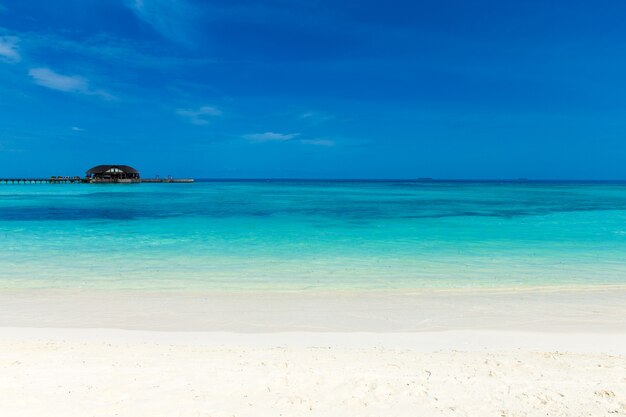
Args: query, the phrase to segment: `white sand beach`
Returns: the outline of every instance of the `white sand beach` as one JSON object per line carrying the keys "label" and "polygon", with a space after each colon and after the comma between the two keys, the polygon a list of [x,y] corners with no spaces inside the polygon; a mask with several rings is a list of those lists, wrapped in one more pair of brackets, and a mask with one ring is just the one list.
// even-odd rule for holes
{"label": "white sand beach", "polygon": [[626,415],[626,291],[619,288],[603,289],[562,289],[455,291],[419,291],[407,294],[390,293],[316,294],[299,293],[247,294],[218,294],[12,290],[0,292],[0,408],[3,416],[303,416],[583,416]]}

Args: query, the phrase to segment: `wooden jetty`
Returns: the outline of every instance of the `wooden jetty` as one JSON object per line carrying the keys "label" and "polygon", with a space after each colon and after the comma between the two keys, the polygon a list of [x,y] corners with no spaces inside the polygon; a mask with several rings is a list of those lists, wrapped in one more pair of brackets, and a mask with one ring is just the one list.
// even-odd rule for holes
{"label": "wooden jetty", "polygon": [[[112,182],[98,181],[94,181],[89,179],[77,177],[52,177],[50,178],[0,178],[0,184],[83,184],[106,183],[110,183]],[[134,183],[192,183],[196,180],[189,178],[150,178],[148,179],[140,179]],[[117,183],[127,183],[122,180]]]}
{"label": "wooden jetty", "polygon": [[86,183],[85,179],[78,177],[51,177],[49,178],[0,178],[0,184],[32,184],[45,183],[49,184],[56,183],[65,183],[63,184],[72,183]]}
{"label": "wooden jetty", "polygon": [[18,178],[0,178],[0,184],[65,184],[69,183],[102,184],[108,184],[115,183],[119,184],[142,183],[193,183],[195,179],[187,178],[173,178],[171,175],[164,178],[157,176],[153,178],[142,179],[138,170],[128,165],[99,165],[90,169],[86,172],[85,177],[73,176],[52,176],[48,178],[30,178],[26,177]]}

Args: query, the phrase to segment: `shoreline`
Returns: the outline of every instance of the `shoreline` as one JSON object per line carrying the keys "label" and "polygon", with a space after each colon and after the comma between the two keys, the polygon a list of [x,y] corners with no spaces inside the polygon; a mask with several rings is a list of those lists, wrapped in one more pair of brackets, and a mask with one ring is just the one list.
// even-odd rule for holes
{"label": "shoreline", "polygon": [[478,292],[482,293],[533,292],[541,292],[545,293],[554,292],[626,290],[626,283],[622,284],[607,283],[599,284],[558,284],[534,285],[513,285],[491,286],[474,285],[468,286],[447,286],[413,287],[372,288],[366,287],[348,288],[342,287],[330,288],[322,287],[292,288],[256,288],[244,289],[200,287],[184,288],[167,287],[150,289],[135,287],[119,287],[104,288],[85,286],[66,287],[62,286],[48,287],[30,287],[24,286],[4,287],[0,286],[0,293],[16,291],[80,292],[100,292],[104,293],[129,292],[188,294],[208,293],[223,294],[310,294],[314,295],[368,293],[393,294],[450,293],[465,293]]}
{"label": "shoreline", "polygon": [[422,354],[429,353],[463,352],[470,353],[500,353],[511,354],[523,352],[537,353],[552,352],[563,354],[588,354],[626,357],[626,333],[555,333],[501,330],[452,330],[425,332],[382,333],[372,332],[297,332],[245,333],[218,331],[171,331],[133,330],[102,328],[50,328],[0,327],[0,343],[18,343],[43,346],[50,344],[99,344],[138,345],[216,349],[223,348],[262,349],[324,349],[409,351]]}
{"label": "shoreline", "polygon": [[395,295],[438,293],[457,294],[478,293],[487,294],[536,292],[540,293],[563,292],[576,292],[583,291],[588,292],[614,290],[626,291],[626,283],[580,284],[566,284],[556,283],[543,285],[510,285],[494,286],[482,285],[460,286],[456,285],[446,286],[396,287],[387,288],[367,287],[348,288],[344,287],[323,287],[312,286],[300,288],[282,287],[235,288],[192,286],[187,285],[186,288],[174,287],[158,287],[154,288],[138,287],[112,287],[106,288],[91,286],[16,286],[0,287],[0,293],[33,291],[34,292],[85,293],[89,292],[110,293],[117,293],[178,294],[223,294],[232,295],[241,294],[245,295],[254,294],[298,294],[321,295],[381,294]]}
{"label": "shoreline", "polygon": [[351,332],[404,333],[455,330],[496,330],[571,333],[626,333],[626,288],[587,289],[483,291],[358,292],[209,292],[62,290],[0,290],[0,327],[105,328],[164,331],[216,331],[242,333],[312,332]]}

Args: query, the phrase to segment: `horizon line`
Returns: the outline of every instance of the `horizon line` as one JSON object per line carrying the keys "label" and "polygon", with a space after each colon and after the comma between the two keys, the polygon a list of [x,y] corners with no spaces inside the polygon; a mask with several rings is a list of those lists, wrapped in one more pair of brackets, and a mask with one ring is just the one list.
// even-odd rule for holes
{"label": "horizon line", "polygon": [[[519,183],[530,182],[548,182],[591,183],[626,183],[626,178],[622,179],[594,179],[572,178],[559,179],[551,178],[479,178],[441,178],[427,177],[405,178],[347,177],[322,178],[318,177],[209,177],[175,176],[170,175],[166,176],[155,175],[151,176],[142,176],[143,179],[165,178],[170,177],[176,179],[187,178],[202,182],[234,181],[285,181],[352,182],[515,182]],[[47,179],[51,177],[47,176],[0,176],[0,180],[7,178],[12,179],[22,178],[27,179]],[[71,176],[83,178],[80,176]]]}

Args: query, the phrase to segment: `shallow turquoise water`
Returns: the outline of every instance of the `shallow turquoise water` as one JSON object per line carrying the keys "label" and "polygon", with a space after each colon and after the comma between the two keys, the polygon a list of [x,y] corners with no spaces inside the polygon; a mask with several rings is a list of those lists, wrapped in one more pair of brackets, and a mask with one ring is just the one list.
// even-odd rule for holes
{"label": "shallow turquoise water", "polygon": [[199,182],[191,184],[87,185],[0,185],[0,287],[63,288],[210,289],[246,290],[257,289],[349,289],[604,284],[626,284],[626,184],[422,182]]}

